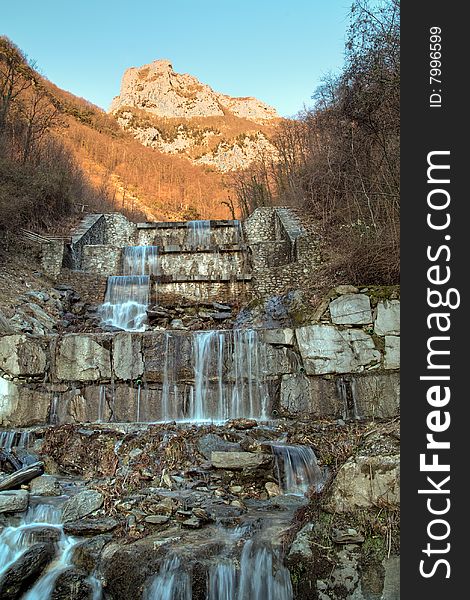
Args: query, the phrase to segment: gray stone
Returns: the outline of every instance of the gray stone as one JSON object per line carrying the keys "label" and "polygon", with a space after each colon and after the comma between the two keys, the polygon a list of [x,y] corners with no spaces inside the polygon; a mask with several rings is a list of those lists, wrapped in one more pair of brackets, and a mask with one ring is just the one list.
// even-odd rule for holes
{"label": "gray stone", "polygon": [[113,340],[113,368],[115,376],[119,379],[126,380],[133,380],[142,376],[144,369],[144,364],[142,355],[141,338],[139,335],[127,333],[118,333]]}
{"label": "gray stone", "polygon": [[313,553],[311,547],[311,543],[310,536],[313,529],[313,523],[307,523],[297,534],[292,544],[288,554],[289,558],[300,555],[301,559],[309,558],[313,558]]}
{"label": "gray stone", "polygon": [[30,494],[38,496],[58,496],[62,494],[62,489],[57,479],[50,475],[42,475],[31,480],[29,484],[30,488]]}
{"label": "gray stone", "polygon": [[369,297],[364,294],[345,294],[331,301],[329,306],[332,322],[336,324],[360,325],[372,322],[372,317]]}
{"label": "gray stone", "polygon": [[14,490],[0,491],[0,513],[21,512],[25,511],[27,509],[29,500],[29,493],[25,490],[19,489],[21,490]]}
{"label": "gray stone", "polygon": [[384,567],[385,573],[382,596],[381,600],[400,600],[400,556],[390,556],[390,558],[385,558],[382,563]]}
{"label": "gray stone", "polygon": [[394,417],[398,415],[400,411],[400,378],[398,373],[370,373],[366,375],[353,378],[353,383],[352,387],[358,412],[362,417],[387,418]]}
{"label": "gray stone", "polygon": [[64,522],[64,533],[71,535],[76,535],[80,536],[102,534],[111,531],[117,527],[118,521],[110,517],[106,518],[82,518],[78,520]]}
{"label": "gray stone", "polygon": [[226,441],[216,434],[209,433],[199,438],[197,443],[199,452],[207,459],[210,460],[212,452],[215,451],[232,452],[241,450],[239,443]]}
{"label": "gray stone", "polygon": [[90,381],[102,379],[109,379],[111,376],[111,367],[110,352],[90,336],[75,334],[71,334],[64,337],[61,341],[59,345],[56,361],[56,375],[58,379],[68,381]]}
{"label": "gray stone", "polygon": [[8,335],[13,334],[15,333],[15,329],[11,324],[0,308],[0,334],[3,335]]}
{"label": "gray stone", "polygon": [[357,287],[356,287],[352,285],[344,284],[338,286],[334,288],[334,292],[339,295],[350,294],[355,294],[359,291]]}
{"label": "gray stone", "polygon": [[46,355],[40,343],[33,338],[29,338],[25,335],[9,335],[0,338],[0,369],[11,376],[31,376],[43,374],[46,368]]}
{"label": "gray stone", "polygon": [[165,524],[169,522],[169,516],[161,515],[149,515],[145,517],[145,522],[156,525],[161,525]]}
{"label": "gray stone", "polygon": [[385,344],[384,369],[400,369],[400,337],[387,335],[385,337]]}
{"label": "gray stone", "polygon": [[83,490],[65,502],[63,506],[62,517],[62,522],[75,521],[93,512],[102,506],[104,499],[102,494],[95,490]]}
{"label": "gray stone", "polygon": [[400,503],[399,484],[400,455],[374,456],[364,456],[358,455],[347,460],[345,464],[340,468],[330,490],[330,496],[326,503],[327,510],[334,512],[353,512],[358,509],[366,509],[378,506],[382,503],[396,508]]}
{"label": "gray stone", "polygon": [[55,580],[50,598],[53,600],[93,600],[96,596],[92,584],[89,579],[88,574],[79,570],[73,566],[61,571]]}
{"label": "gray stone", "polygon": [[360,372],[366,367],[373,365],[379,362],[381,358],[381,354],[375,347],[372,337],[361,330],[352,329],[340,330],[330,325],[311,325],[298,328],[296,334],[301,354],[307,374],[316,374]]}
{"label": "gray stone", "polygon": [[271,462],[272,458],[270,455],[260,453],[238,452],[221,452],[215,451],[211,453],[211,461],[213,466],[217,468],[232,470],[240,470],[246,468],[255,468],[267,465]]}
{"label": "gray stone", "polygon": [[336,416],[342,414],[343,406],[340,400],[334,380],[308,376],[302,374],[282,375],[281,384],[281,409],[292,415]]}
{"label": "gray stone", "polygon": [[400,300],[386,300],[377,304],[377,313],[374,325],[374,330],[376,334],[381,336],[388,335],[400,335]]}
{"label": "gray stone", "polygon": [[293,346],[295,340],[294,333],[293,329],[289,328],[285,328],[283,329],[267,329],[261,334],[263,341],[269,344],[287,346]]}
{"label": "gray stone", "polygon": [[29,548],[11,565],[3,572],[0,578],[0,597],[3,600],[16,600],[22,597],[22,595],[40,575],[48,563],[52,560],[54,552],[53,546],[49,544],[39,543]]}

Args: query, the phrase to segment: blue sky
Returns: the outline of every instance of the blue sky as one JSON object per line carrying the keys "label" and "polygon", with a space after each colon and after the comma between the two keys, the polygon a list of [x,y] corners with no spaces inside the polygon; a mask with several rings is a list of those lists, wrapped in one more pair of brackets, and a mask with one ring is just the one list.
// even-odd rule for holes
{"label": "blue sky", "polygon": [[24,0],[20,3],[2,0],[0,10],[0,33],[6,35],[37,63],[40,72],[57,85],[106,109],[113,97],[119,93],[120,81],[124,70],[131,66],[139,66],[160,58],[170,59],[176,72],[192,74],[218,91],[235,96],[254,96],[274,106],[282,116],[292,116],[304,107],[312,104],[311,96],[325,74],[339,70],[342,66],[350,0],[176,0],[41,0]]}

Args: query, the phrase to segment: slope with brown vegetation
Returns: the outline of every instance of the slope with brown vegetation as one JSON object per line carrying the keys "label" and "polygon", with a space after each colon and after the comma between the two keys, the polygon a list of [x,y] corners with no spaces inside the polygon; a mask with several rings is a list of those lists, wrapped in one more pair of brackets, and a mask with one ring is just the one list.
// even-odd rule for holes
{"label": "slope with brown vegetation", "polygon": [[151,148],[145,148],[119,127],[115,119],[94,105],[59,88],[38,74],[22,52],[7,37],[0,37],[0,228],[2,243],[7,245],[22,227],[44,232],[62,233],[86,211],[93,212],[120,210],[135,220],[210,218],[227,218],[233,215],[233,207],[221,175],[206,167],[197,167],[180,157],[167,156]]}

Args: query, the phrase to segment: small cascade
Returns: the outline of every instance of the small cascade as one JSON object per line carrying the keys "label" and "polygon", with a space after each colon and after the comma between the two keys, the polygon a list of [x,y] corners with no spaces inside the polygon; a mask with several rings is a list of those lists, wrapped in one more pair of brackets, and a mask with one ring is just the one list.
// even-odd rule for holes
{"label": "small cascade", "polygon": [[[42,539],[41,537],[44,530],[55,530],[57,534],[56,546],[57,550],[56,559],[49,565],[44,573],[22,597],[23,600],[46,600],[51,597],[57,577],[66,569],[72,565],[72,555],[77,541],[73,538],[64,534],[61,519],[61,509],[50,504],[44,503],[29,508],[19,525],[5,527],[0,534],[0,576],[19,559],[26,550]],[[90,588],[93,592],[93,600],[101,600],[101,586],[98,580],[91,576],[88,579]]]}
{"label": "small cascade", "polygon": [[244,545],[240,560],[240,576],[238,594],[230,597],[236,600],[291,600],[293,596],[292,586],[289,571],[283,565],[277,552],[265,545],[257,546],[254,540],[248,540]]}
{"label": "small cascade", "polygon": [[122,265],[123,263],[122,271],[123,275],[129,276],[134,275],[158,275],[158,246],[131,246],[123,248]]}
{"label": "small cascade", "polygon": [[11,452],[14,446],[15,438],[17,435],[17,431],[13,430],[3,431],[0,434],[0,449],[1,449],[8,453]]}
{"label": "small cascade", "polygon": [[49,424],[54,425],[58,424],[59,422],[58,409],[59,398],[58,394],[54,393],[52,396],[49,415]]}
{"label": "small cascade", "polygon": [[175,555],[164,560],[147,593],[144,600],[191,600],[192,596],[191,579],[190,574],[183,570],[181,564],[179,557]]}
{"label": "small cascade", "polygon": [[104,303],[101,308],[102,324],[109,325],[128,331],[144,331],[147,316],[146,312],[149,301],[149,289],[150,279],[148,275],[133,275],[129,276],[109,276]]}
{"label": "small cascade", "polygon": [[122,274],[108,277],[105,301],[101,308],[102,324],[116,327],[128,331],[144,331],[147,317],[147,308],[149,303],[150,289],[150,276],[158,274],[158,246],[131,246],[123,249],[122,264]]}
{"label": "small cascade", "polygon": [[275,460],[279,484],[284,494],[302,496],[306,493],[309,487],[313,486],[316,491],[320,491],[324,484],[324,475],[322,469],[318,466],[316,457],[312,448],[305,446],[300,446],[277,444],[272,444],[272,448]]}
{"label": "small cascade", "polygon": [[187,222],[188,233],[187,238],[187,246],[193,250],[200,249],[208,249],[211,244],[211,225],[209,220],[196,220]]}
{"label": "small cascade", "polygon": [[232,561],[220,561],[209,570],[207,595],[208,600],[232,600],[235,598],[237,573],[235,563]]}
{"label": "small cascade", "polygon": [[210,330],[194,333],[192,340],[192,362],[194,377],[194,386],[182,383],[175,371],[175,362],[180,350],[181,337],[167,333],[165,339],[162,396],[162,421],[172,420],[198,422],[219,422],[232,418],[246,417],[267,420],[269,394],[266,379],[266,359],[265,346],[260,343],[256,330]]}

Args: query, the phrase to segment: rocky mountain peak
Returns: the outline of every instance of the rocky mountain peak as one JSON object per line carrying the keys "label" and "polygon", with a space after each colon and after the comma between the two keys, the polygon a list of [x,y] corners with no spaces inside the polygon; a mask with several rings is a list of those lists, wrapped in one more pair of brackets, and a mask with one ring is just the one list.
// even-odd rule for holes
{"label": "rocky mountain peak", "polygon": [[171,61],[164,59],[160,59],[140,67],[132,67],[126,70],[122,79],[120,94],[112,100],[109,112],[114,113],[124,108],[134,108],[146,111],[158,117],[172,118],[223,117],[227,111],[238,117],[244,118],[257,123],[264,123],[273,119],[279,118],[274,108],[252,97],[236,98],[214,91],[209,85],[202,83],[194,76],[187,74],[179,74],[174,71]]}

